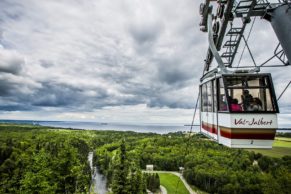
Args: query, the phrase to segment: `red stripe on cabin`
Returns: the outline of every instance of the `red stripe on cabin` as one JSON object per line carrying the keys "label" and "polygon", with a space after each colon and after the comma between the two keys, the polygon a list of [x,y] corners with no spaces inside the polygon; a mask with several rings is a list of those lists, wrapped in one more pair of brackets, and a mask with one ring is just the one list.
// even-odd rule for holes
{"label": "red stripe on cabin", "polygon": [[[271,130],[259,128],[250,129],[236,128],[229,128],[221,127],[220,125],[220,135],[223,137],[231,139],[253,139],[270,140],[274,140],[276,132],[276,130],[275,129]],[[214,124],[210,124],[205,122],[202,122],[202,128],[207,131],[214,134],[217,134],[218,131],[216,126]]]}
{"label": "red stripe on cabin", "polygon": [[207,131],[211,133],[217,134],[217,129],[215,125],[214,124],[210,124],[205,122],[202,122],[202,128]]}
{"label": "red stripe on cabin", "polygon": [[224,137],[232,139],[253,139],[270,140],[274,140],[275,136],[275,132],[273,133],[235,133],[228,131],[221,130],[220,133],[222,137]]}

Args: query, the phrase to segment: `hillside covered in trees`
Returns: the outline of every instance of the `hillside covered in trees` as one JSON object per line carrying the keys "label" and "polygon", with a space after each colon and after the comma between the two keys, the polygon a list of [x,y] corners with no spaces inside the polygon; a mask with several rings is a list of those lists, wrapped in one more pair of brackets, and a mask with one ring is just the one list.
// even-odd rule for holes
{"label": "hillside covered in trees", "polygon": [[231,149],[208,140],[199,135],[194,135],[189,138],[182,133],[174,133],[162,135],[149,133],[106,131],[72,130],[57,129],[45,127],[10,125],[1,124],[0,129],[0,193],[88,193],[91,180],[91,173],[87,158],[89,151],[94,151],[94,161],[101,173],[107,177],[107,185],[113,193],[143,193],[152,186],[158,184],[158,180],[155,175],[144,175],[141,170],[148,164],[153,164],[156,170],[178,171],[179,167],[185,167],[183,175],[188,183],[210,193],[291,193],[291,157],[273,158],[240,149]]}

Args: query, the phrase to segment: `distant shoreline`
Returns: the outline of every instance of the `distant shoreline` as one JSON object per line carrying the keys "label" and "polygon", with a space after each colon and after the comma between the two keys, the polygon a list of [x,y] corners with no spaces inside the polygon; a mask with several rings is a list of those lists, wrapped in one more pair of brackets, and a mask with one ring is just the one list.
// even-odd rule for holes
{"label": "distant shoreline", "polygon": [[[0,120],[0,123],[15,124],[28,124],[38,126],[42,126],[59,128],[75,130],[100,130],[127,131],[131,131],[143,133],[150,133],[165,134],[175,132],[190,132],[188,131],[197,132],[201,131],[199,125],[193,125],[191,131],[191,125],[175,124],[165,124],[133,123],[116,123],[81,121],[47,121],[25,120],[8,120]],[[277,133],[287,133],[291,132],[291,127],[281,127],[277,129]]]}
{"label": "distant shoreline", "polygon": [[[46,121],[24,120],[0,120],[0,123],[17,124],[28,124],[38,126],[54,127],[68,129],[92,130],[100,130],[127,131],[131,131],[145,133],[150,133],[165,134],[175,132],[181,132],[190,131],[190,127],[182,125],[183,124],[154,124],[142,123],[138,124],[134,123],[115,123],[95,122],[90,122],[68,121]],[[197,131],[198,133],[199,129],[199,128],[191,130],[194,132]]]}

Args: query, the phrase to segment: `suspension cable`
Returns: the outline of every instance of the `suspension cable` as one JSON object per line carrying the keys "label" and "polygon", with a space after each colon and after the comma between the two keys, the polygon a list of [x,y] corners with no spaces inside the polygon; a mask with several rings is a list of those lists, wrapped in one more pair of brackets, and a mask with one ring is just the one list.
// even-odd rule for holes
{"label": "suspension cable", "polygon": [[245,42],[246,42],[243,49],[241,54],[236,68],[238,68],[238,66],[239,66],[242,59],[242,57],[244,53],[245,49],[247,45],[247,41],[248,41],[253,28],[256,18],[257,17],[254,17],[251,27]]}
{"label": "suspension cable", "polygon": [[279,100],[285,92],[291,83],[291,81],[289,81],[289,83],[287,85],[278,98],[277,101],[279,101]]}
{"label": "suspension cable", "polygon": [[244,36],[243,34],[242,37],[245,42],[245,45],[247,48],[249,52],[251,58],[253,62],[255,67],[257,67],[256,63],[253,56],[251,51],[248,45],[247,41]]}
{"label": "suspension cable", "polygon": [[196,114],[199,101],[200,92],[200,88],[199,90],[196,102],[193,116],[190,130],[190,135],[192,132],[192,131],[194,124]]}
{"label": "suspension cable", "polygon": [[196,114],[199,101],[200,92],[200,88],[199,90],[196,102],[194,111],[192,120],[191,125],[189,132],[188,139],[186,146],[186,149],[184,155],[184,161],[185,159],[187,154],[189,154],[189,150],[188,147],[189,149],[190,140],[192,132],[192,131],[194,124]]}
{"label": "suspension cable", "polygon": [[[196,102],[194,111],[192,120],[190,129],[188,139],[186,146],[186,149],[184,153],[184,161],[182,162],[185,162],[186,155],[189,154],[189,150],[188,150],[190,142],[190,138],[191,138],[192,131],[194,124],[196,114],[199,101],[200,93],[200,88],[199,90]],[[176,185],[175,192],[175,194],[177,193],[177,189],[181,179],[182,173],[179,178],[179,180]]]}

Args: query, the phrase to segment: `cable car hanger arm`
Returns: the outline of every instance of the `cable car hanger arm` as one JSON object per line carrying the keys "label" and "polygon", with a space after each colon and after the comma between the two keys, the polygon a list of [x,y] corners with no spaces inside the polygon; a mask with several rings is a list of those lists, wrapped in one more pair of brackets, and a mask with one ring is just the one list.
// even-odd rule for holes
{"label": "cable car hanger arm", "polygon": [[213,37],[212,20],[212,6],[210,6],[208,10],[208,16],[207,20],[208,34],[209,47],[212,53],[218,64],[218,66],[220,69],[221,73],[230,73],[226,68],[216,48],[216,46],[214,42]]}

